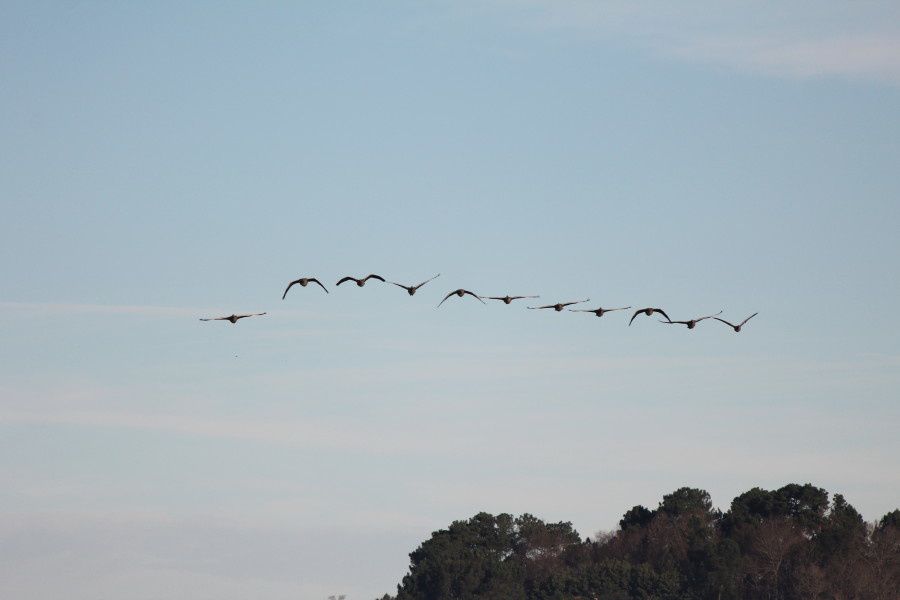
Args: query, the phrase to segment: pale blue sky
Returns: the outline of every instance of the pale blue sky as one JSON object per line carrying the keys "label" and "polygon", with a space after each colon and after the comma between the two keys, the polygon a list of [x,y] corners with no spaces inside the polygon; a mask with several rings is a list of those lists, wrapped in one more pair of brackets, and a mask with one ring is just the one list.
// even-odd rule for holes
{"label": "pale blue sky", "polygon": [[[635,503],[651,505],[680,485],[704,486],[722,509],[746,488],[808,481],[844,495],[871,521],[899,505],[900,333],[895,305],[900,295],[900,10],[889,3],[687,3],[485,2],[329,2],[292,5],[0,3],[0,596],[27,599],[261,598],[317,598],[341,592],[356,600],[394,591],[415,546],[433,530],[482,510],[572,520],[583,536],[609,528]],[[461,286],[485,294],[540,294],[548,302],[590,297],[593,305],[655,305],[682,319],[723,309],[726,319],[761,313],[739,336],[713,321],[690,331],[613,313],[600,319],[456,299],[434,310],[443,293]],[[339,276],[373,272],[410,284],[443,273],[413,298],[393,286],[333,287]],[[198,317],[261,309],[270,315],[236,324],[200,323]],[[297,287],[281,302],[285,283],[306,274],[320,276],[333,293]]]}

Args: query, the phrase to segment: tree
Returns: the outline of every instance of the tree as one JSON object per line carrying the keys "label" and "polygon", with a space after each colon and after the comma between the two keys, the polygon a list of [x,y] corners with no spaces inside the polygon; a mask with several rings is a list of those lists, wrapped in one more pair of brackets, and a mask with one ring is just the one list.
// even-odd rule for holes
{"label": "tree", "polygon": [[683,515],[702,513],[709,513],[712,508],[712,504],[710,496],[708,492],[704,490],[695,488],[682,487],[672,493],[665,495],[659,507],[659,511],[664,513],[672,517],[677,517]]}
{"label": "tree", "polygon": [[815,538],[817,548],[821,556],[833,557],[836,555],[844,557],[853,552],[859,550],[860,545],[865,541],[866,535],[865,523],[862,517],[853,506],[848,503],[841,494],[835,494],[830,510]]}
{"label": "tree", "polygon": [[808,484],[788,484],[774,491],[754,488],[734,498],[726,515],[713,508],[708,492],[686,486],[664,496],[655,511],[638,505],[623,514],[618,531],[582,541],[569,522],[547,523],[528,513],[515,518],[508,514],[479,513],[470,519],[452,523],[447,529],[436,531],[410,555],[410,567],[394,598],[386,594],[381,600],[869,600],[897,600],[900,587],[900,510],[892,511],[870,526],[859,513],[838,493],[829,504],[827,491]]}
{"label": "tree", "polygon": [[806,540],[799,528],[793,521],[786,517],[775,517],[766,520],[755,527],[751,545],[751,572],[754,583],[765,595],[764,597],[776,600],[785,597],[785,586],[784,568],[790,555],[798,545],[802,545]]}
{"label": "tree", "polygon": [[524,574],[524,584],[529,597],[551,597],[566,586],[567,570],[566,553],[572,549],[580,547],[581,543],[580,537],[569,522],[546,523],[527,513],[516,519],[517,536],[515,546],[516,559],[521,563]]}
{"label": "tree", "polygon": [[828,506],[828,492],[808,483],[803,485],[795,484],[788,484],[774,492],[775,508],[773,516],[788,516],[806,533],[815,532],[821,525],[823,516]]}
{"label": "tree", "polygon": [[891,528],[900,529],[900,509],[896,509],[883,516],[878,525],[878,530],[885,530]]}
{"label": "tree", "polygon": [[729,535],[733,534],[743,526],[761,523],[764,519],[788,517],[807,534],[811,535],[817,531],[821,524],[828,505],[828,493],[824,490],[807,483],[803,485],[795,484],[788,484],[777,490],[769,491],[756,487],[736,497],[732,502],[730,509],[723,517],[723,528]]}
{"label": "tree", "polygon": [[870,544],[866,551],[867,561],[869,568],[867,573],[872,600],[895,600],[897,593],[900,588],[900,510],[894,510],[883,517],[872,529],[870,537]]}
{"label": "tree", "polygon": [[433,600],[482,598],[513,599],[525,597],[521,574],[515,561],[508,560],[516,547],[517,535],[513,518],[507,514],[495,516],[485,513],[480,513],[470,520],[454,522],[448,529],[434,532],[431,538],[410,554],[411,563],[410,570],[398,588],[397,600],[428,598]]}
{"label": "tree", "polygon": [[636,505],[624,514],[622,519],[619,522],[620,529],[624,530],[633,527],[645,527],[651,520],[656,512],[648,509],[641,505]]}

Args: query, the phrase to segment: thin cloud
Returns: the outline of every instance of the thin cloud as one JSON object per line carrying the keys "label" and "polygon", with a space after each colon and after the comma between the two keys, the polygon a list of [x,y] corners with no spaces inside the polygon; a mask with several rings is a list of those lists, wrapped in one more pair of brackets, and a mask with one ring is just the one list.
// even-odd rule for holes
{"label": "thin cloud", "polygon": [[175,317],[194,316],[206,309],[183,307],[144,305],[115,305],[80,303],[50,303],[0,302],[0,308],[4,311],[13,311],[48,316],[104,315],[131,315],[157,317]]}
{"label": "thin cloud", "polygon": [[705,1],[677,3],[653,2],[589,2],[582,0],[535,0],[518,2],[494,0],[489,3],[501,19],[512,20],[517,26],[546,31],[564,31],[632,46],[662,57],[709,64],[782,77],[838,77],[900,84],[900,9],[896,3],[841,3],[830,5],[819,3],[726,3]]}
{"label": "thin cloud", "polygon": [[[235,308],[209,307],[189,307],[146,305],[125,305],[82,303],[8,302],[0,302],[0,311],[7,312],[17,312],[31,315],[53,317],[78,316],[133,316],[162,318],[177,317],[198,317],[208,315],[224,315],[233,313]],[[322,315],[308,311],[294,309],[278,309],[277,314],[309,317]],[[270,310],[270,314],[276,313]]]}
{"label": "thin cloud", "polygon": [[874,34],[870,35],[844,36],[814,40],[765,38],[708,38],[686,41],[672,46],[667,50],[672,56],[718,64],[736,66],[759,72],[791,77],[805,78],[827,76],[874,79],[900,84],[900,36],[896,37]]}
{"label": "thin cloud", "polygon": [[227,419],[179,414],[157,414],[130,412],[71,411],[51,413],[9,411],[0,415],[0,425],[48,425],[119,430],[129,430],[236,441],[317,450],[327,450],[380,455],[407,455],[413,447],[420,453],[435,456],[466,454],[476,456],[478,450],[467,447],[459,448],[460,440],[449,440],[437,434],[444,427],[440,424],[420,427],[414,431],[408,428],[378,429],[364,423],[337,422],[320,419]]}
{"label": "thin cloud", "polygon": [[[23,411],[12,411],[0,415],[0,424],[33,424],[128,429],[193,436],[228,439],[282,445],[326,448],[371,449],[370,445],[376,441],[362,431],[352,431],[349,425],[342,425],[278,420],[216,419],[173,414],[122,413],[91,411],[77,411],[46,413],[31,413]],[[382,443],[389,443],[388,439],[378,439]],[[403,449],[400,445],[395,450]]]}

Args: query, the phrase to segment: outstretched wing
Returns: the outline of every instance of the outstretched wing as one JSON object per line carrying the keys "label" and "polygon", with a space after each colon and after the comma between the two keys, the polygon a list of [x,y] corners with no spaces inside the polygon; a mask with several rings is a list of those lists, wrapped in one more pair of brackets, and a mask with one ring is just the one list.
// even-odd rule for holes
{"label": "outstretched wing", "polygon": [[437,306],[438,307],[439,307],[449,298],[457,293],[456,289],[453,291],[449,292],[441,301]]}
{"label": "outstretched wing", "polygon": [[427,283],[435,279],[440,276],[440,273],[437,274],[431,278],[424,281],[412,287],[415,289],[417,289],[423,286]]}
{"label": "outstretched wing", "polygon": [[289,283],[284,292],[282,299],[284,300],[286,297],[286,295],[291,288],[291,287],[297,283],[299,283],[299,279]]}
{"label": "outstretched wing", "polygon": [[350,276],[346,276],[342,278],[336,283],[336,286],[338,286],[345,282],[350,281],[354,281],[354,282],[358,281],[358,280]]}
{"label": "outstretched wing", "polygon": [[741,326],[742,326],[759,313],[757,312],[748,317],[743,321],[742,320]]}
{"label": "outstretched wing", "polygon": [[555,308],[555,305],[551,304],[552,305],[547,305],[532,307],[526,307],[529,309],[542,309]]}
{"label": "outstretched wing", "polygon": [[712,315],[701,317],[694,320],[697,322],[711,318],[713,318],[723,313],[722,312],[721,309],[719,312]]}
{"label": "outstretched wing", "polygon": [[236,315],[235,318],[237,320],[250,317],[266,315],[266,311],[261,313],[255,313],[239,315]]}
{"label": "outstretched wing", "polygon": [[320,286],[326,293],[329,293],[327,289],[318,279],[314,278],[310,278],[309,280],[310,282],[314,282]]}
{"label": "outstretched wing", "polygon": [[561,306],[565,307],[566,306],[572,305],[580,303],[588,302],[590,300],[589,298],[581,301],[574,301],[563,303],[561,303]]}
{"label": "outstretched wing", "polygon": [[384,278],[378,275],[374,274],[368,274],[363,280],[363,281],[367,281],[370,279],[374,279],[378,280],[382,282],[386,282]]}
{"label": "outstretched wing", "polygon": [[467,294],[472,296],[477,299],[484,304],[486,304],[485,303],[481,297],[476,294],[472,292],[467,290],[463,290],[464,294]]}
{"label": "outstretched wing", "polygon": [[668,316],[662,309],[658,308],[653,308],[654,312],[657,312],[663,315],[667,320],[671,321],[671,320]]}
{"label": "outstretched wing", "polygon": [[736,327],[735,325],[723,319],[717,317],[713,317],[713,319],[721,322],[733,328]]}
{"label": "outstretched wing", "polygon": [[634,313],[629,322],[629,326],[630,326],[635,318],[645,310],[643,309],[639,309],[641,310],[638,310]]}
{"label": "outstretched wing", "polygon": [[402,288],[408,291],[411,289],[415,289],[410,287],[399,283],[391,281],[390,283],[394,285]]}

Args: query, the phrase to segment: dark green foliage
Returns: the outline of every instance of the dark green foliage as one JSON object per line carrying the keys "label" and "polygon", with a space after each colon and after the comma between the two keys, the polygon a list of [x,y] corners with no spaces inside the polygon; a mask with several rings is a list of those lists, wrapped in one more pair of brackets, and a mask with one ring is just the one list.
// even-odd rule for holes
{"label": "dark green foliage", "polygon": [[839,494],[835,494],[830,512],[823,521],[822,526],[815,538],[817,553],[823,561],[836,556],[845,556],[849,553],[859,549],[860,545],[865,543],[866,535],[865,523],[861,515]]}
{"label": "dark green foliage", "polygon": [[677,576],[660,574],[646,565],[633,565],[625,560],[607,559],[597,563],[580,565],[570,573],[562,598],[603,598],[628,600],[632,598],[647,599],[675,599],[679,597]]}
{"label": "dark green foliage", "polygon": [[883,529],[891,527],[895,528],[900,529],[900,509],[896,509],[883,516],[878,525],[879,529]]}
{"label": "dark green foliage", "polygon": [[630,527],[642,527],[647,525],[653,517],[655,513],[641,505],[636,505],[624,514],[623,518],[619,522],[620,529],[624,530]]}
{"label": "dark green foliage", "polygon": [[515,522],[509,514],[494,515],[480,513],[470,520],[453,522],[448,530],[438,531],[410,555],[411,562],[410,573],[405,577],[398,591],[397,600],[426,598],[431,599],[508,599],[525,598],[523,574],[519,561],[511,560],[518,540]]}
{"label": "dark green foliage", "polygon": [[735,498],[732,502],[730,511],[726,513],[723,528],[730,532],[742,526],[758,524],[764,520],[777,517],[788,518],[805,532],[810,533],[817,531],[821,524],[828,506],[828,493],[824,490],[807,483],[803,485],[789,484],[777,490],[769,491],[758,488],[754,488]]}
{"label": "dark green foliage", "polygon": [[772,492],[756,487],[736,497],[725,515],[714,509],[707,491],[684,487],[664,496],[656,511],[637,505],[622,515],[619,532],[582,541],[569,522],[546,523],[528,513],[518,517],[482,513],[436,532],[410,555],[410,571],[403,580],[394,599],[387,595],[381,600],[590,600],[819,600],[850,597],[862,600],[900,600],[900,509],[887,514],[878,523],[867,527],[860,514],[838,493],[829,504],[827,491],[808,484],[790,484]]}
{"label": "dark green foliage", "polygon": [[700,513],[706,513],[710,511],[712,506],[710,495],[705,490],[683,487],[663,497],[658,510],[670,516],[675,517]]}

